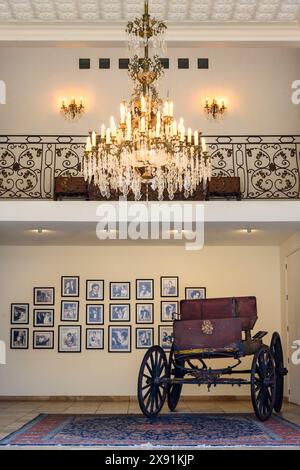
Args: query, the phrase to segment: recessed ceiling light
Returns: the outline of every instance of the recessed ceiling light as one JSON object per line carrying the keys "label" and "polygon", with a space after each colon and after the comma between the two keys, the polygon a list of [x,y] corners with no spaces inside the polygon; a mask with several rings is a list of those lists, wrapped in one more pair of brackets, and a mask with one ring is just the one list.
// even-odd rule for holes
{"label": "recessed ceiling light", "polygon": [[50,231],[46,229],[44,229],[40,227],[36,228],[38,229],[33,229],[32,232],[40,235],[41,234],[49,233]]}

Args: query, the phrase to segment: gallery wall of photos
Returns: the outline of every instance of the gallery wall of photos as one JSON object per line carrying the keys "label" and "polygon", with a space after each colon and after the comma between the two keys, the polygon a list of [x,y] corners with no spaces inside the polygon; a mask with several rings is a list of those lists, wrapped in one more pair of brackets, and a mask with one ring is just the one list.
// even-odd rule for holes
{"label": "gallery wall of photos", "polygon": [[[80,353],[84,347],[87,350],[107,350],[112,353],[129,353],[134,349],[147,349],[155,344],[159,344],[163,349],[170,350],[173,338],[172,325],[173,320],[179,316],[179,276],[161,276],[159,286],[160,312],[155,312],[154,303],[156,296],[154,279],[136,279],[134,287],[129,281],[109,281],[109,296],[105,298],[105,281],[100,279],[89,279],[82,281],[79,276],[62,276],[59,297],[59,311],[55,307],[57,294],[54,287],[33,287],[33,296],[32,309],[29,303],[11,303],[11,324],[10,345],[11,349],[25,350],[31,348],[38,350],[56,350],[60,353]],[[185,287],[185,299],[197,299],[206,298],[206,287]],[[81,289],[85,289],[85,302],[79,300]],[[155,341],[155,330],[153,324],[157,324],[157,341]],[[81,318],[84,312],[85,318],[84,325]],[[33,328],[30,336],[30,323]]]}

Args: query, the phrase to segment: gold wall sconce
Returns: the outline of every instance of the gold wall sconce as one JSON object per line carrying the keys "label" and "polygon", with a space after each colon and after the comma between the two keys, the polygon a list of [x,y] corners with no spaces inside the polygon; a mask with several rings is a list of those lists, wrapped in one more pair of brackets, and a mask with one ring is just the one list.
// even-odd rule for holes
{"label": "gold wall sconce", "polygon": [[73,122],[79,120],[82,116],[85,111],[85,107],[83,103],[83,99],[81,97],[78,104],[73,96],[68,104],[66,98],[63,98],[61,105],[60,111],[66,120]]}
{"label": "gold wall sconce", "polygon": [[223,99],[219,100],[215,97],[210,103],[208,98],[206,98],[206,103],[204,109],[205,112],[208,118],[215,120],[216,120],[224,116],[228,109]]}

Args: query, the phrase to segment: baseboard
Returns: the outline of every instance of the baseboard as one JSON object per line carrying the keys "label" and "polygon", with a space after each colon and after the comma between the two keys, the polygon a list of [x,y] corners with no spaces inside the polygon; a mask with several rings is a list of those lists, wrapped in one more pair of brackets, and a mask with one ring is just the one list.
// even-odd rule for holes
{"label": "baseboard", "polygon": [[[63,396],[62,395],[56,396],[6,396],[2,395],[4,396],[0,396],[0,401],[40,401],[63,402],[67,401],[74,402],[93,402],[97,401],[106,402],[123,402],[129,400],[133,402],[137,401],[137,396],[69,396],[71,395]],[[208,401],[212,402],[229,401],[250,401],[250,395],[241,395],[237,396],[229,395],[210,396],[206,395],[205,396],[189,395],[182,395],[181,399],[184,401],[206,402]],[[287,396],[283,401],[288,402]]]}

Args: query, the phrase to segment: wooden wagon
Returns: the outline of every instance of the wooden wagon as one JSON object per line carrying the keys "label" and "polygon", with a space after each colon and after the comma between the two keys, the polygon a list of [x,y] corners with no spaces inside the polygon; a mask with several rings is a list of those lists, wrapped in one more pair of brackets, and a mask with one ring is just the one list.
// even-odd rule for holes
{"label": "wooden wagon", "polygon": [[[138,399],[141,410],[148,417],[152,417],[158,414],[162,408],[166,399],[170,410],[174,411],[179,401],[183,384],[190,384],[207,385],[208,389],[219,384],[238,385],[250,385],[253,408],[257,418],[263,421],[269,418],[273,410],[280,412],[283,400],[284,382],[284,376],[288,373],[284,366],[282,347],[280,336],[277,332],[273,333],[270,346],[264,344],[262,339],[268,333],[260,330],[253,337],[251,333],[257,320],[257,305],[255,297],[234,297],[226,298],[195,300],[181,300],[180,305],[180,315],[176,315],[173,325],[173,343],[168,359],[165,351],[159,346],[153,346],[146,352],[140,368],[138,380]],[[230,358],[235,360],[234,364],[221,368],[211,368],[206,365],[208,359]],[[253,356],[251,369],[239,369],[241,358],[249,355]]]}

